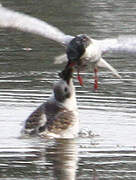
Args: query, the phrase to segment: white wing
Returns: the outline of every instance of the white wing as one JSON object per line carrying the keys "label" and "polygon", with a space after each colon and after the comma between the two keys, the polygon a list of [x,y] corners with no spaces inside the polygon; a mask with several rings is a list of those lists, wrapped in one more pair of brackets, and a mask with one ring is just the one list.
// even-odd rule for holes
{"label": "white wing", "polygon": [[26,32],[28,32],[40,35],[46,38],[48,38],[52,40],[56,41],[62,44],[63,45],[67,45],[73,38],[72,36],[66,35],[61,31],[57,28],[43,21],[33,17],[17,12],[10,10],[1,6],[0,7],[0,27],[4,27],[6,28],[10,27],[13,28]]}
{"label": "white wing", "polygon": [[62,54],[60,55],[55,57],[54,60],[55,58],[54,64],[61,64],[69,61],[68,60],[68,59],[66,54]]}
{"label": "white wing", "polygon": [[109,52],[112,53],[127,53],[136,54],[136,36],[130,35],[126,36],[128,35],[124,36],[126,35],[122,36],[117,37],[119,38],[112,39],[108,38],[110,39],[96,40],[94,41],[97,43],[101,50],[102,54],[105,53]]}

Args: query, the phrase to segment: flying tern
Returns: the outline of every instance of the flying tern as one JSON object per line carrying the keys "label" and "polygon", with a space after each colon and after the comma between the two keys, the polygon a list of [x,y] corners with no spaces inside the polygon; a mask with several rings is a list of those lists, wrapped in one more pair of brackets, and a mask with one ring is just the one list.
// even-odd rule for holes
{"label": "flying tern", "polygon": [[[66,48],[66,54],[61,56],[57,57],[56,61],[57,63],[61,63],[67,60],[67,64],[64,70],[69,66],[77,67],[78,74],[83,69],[85,69],[91,65],[93,66],[95,73],[95,86],[97,89],[97,69],[98,67],[102,67],[106,68],[111,71],[114,75],[120,78],[120,76],[116,70],[107,62],[103,59],[102,55],[109,52],[112,53],[126,53],[135,54],[136,52],[136,36],[130,36],[132,35],[126,36],[119,36],[116,38],[111,38],[99,40],[96,40],[85,34],[83,34],[75,36],[67,35],[57,28],[51,25],[46,22],[31,16],[18,12],[9,9],[2,6],[0,6],[0,27],[7,28],[14,28],[22,31],[36,34],[52,40],[57,42]],[[78,76],[78,78],[80,82],[80,84],[82,84],[82,80],[80,76]]]}

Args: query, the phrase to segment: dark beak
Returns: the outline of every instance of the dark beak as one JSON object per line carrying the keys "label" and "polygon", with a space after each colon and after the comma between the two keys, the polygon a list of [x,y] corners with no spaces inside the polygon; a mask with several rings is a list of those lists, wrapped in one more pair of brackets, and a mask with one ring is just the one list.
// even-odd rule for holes
{"label": "dark beak", "polygon": [[59,73],[59,77],[63,79],[63,80],[67,82],[68,85],[70,83],[70,79],[71,79],[73,75],[73,70],[74,72],[73,67],[68,67],[70,66],[66,67],[63,71]]}

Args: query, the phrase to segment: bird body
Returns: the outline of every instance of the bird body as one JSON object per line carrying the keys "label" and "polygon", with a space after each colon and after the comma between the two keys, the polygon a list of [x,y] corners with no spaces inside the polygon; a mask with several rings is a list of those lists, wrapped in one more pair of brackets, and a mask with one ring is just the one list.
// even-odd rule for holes
{"label": "bird body", "polygon": [[98,68],[96,67],[101,67],[109,69],[114,75],[120,78],[120,76],[116,70],[108,63],[102,58],[102,53],[101,48],[99,44],[97,41],[91,38],[87,35],[85,34],[80,34],[82,35],[78,35],[68,44],[70,44],[67,49],[67,55],[69,60],[67,66],[66,64],[66,69],[68,65],[74,62],[76,62],[76,63],[78,70],[83,70],[87,68],[93,67],[93,69]]}
{"label": "bird body", "polygon": [[42,137],[46,137],[51,138],[49,137],[60,138],[73,138],[77,136],[78,132],[78,126],[79,122],[78,117],[78,113],[76,99],[75,88],[73,84],[72,79],[68,73],[67,78],[68,82],[64,79],[59,80],[59,82],[55,83],[53,90],[53,95],[44,103],[40,106],[27,118],[23,131],[23,135],[37,135]]}
{"label": "bird body", "polygon": [[81,57],[81,59],[85,59],[83,58],[91,60],[89,61],[93,63],[94,61],[94,63],[98,62],[101,57],[101,52],[99,47],[96,42],[95,44],[95,40],[92,39],[91,38],[90,43],[86,48],[85,52]]}
{"label": "bird body", "polygon": [[[75,38],[80,35],[75,36],[67,35],[56,27],[53,26],[44,21],[41,20],[35,17],[18,12],[14,11],[4,7],[1,4],[0,9],[0,27],[7,28],[14,28],[22,31],[36,34],[55,41],[59,43],[63,46],[68,47],[69,43]],[[136,35],[121,35],[116,38],[108,38],[100,40],[95,40],[91,38],[90,39],[95,45],[99,46],[101,53],[101,54],[111,51],[109,52],[116,53],[114,52],[121,53],[119,52],[134,53],[135,55],[136,51]]]}
{"label": "bird body", "polygon": [[62,55],[56,58],[55,62],[57,63],[61,63],[66,61],[67,63],[66,68],[71,62],[75,65],[73,66],[78,66],[78,70],[86,68],[81,68],[86,64],[88,68],[88,66],[92,66],[95,70],[96,67],[103,67],[108,69],[116,76],[120,78],[120,76],[116,70],[107,62],[102,58],[103,54],[108,53],[124,53],[122,54],[128,53],[133,55],[136,54],[136,35],[121,35],[116,38],[108,38],[100,40],[97,40],[93,39],[85,34],[75,36],[67,35],[57,28],[51,25],[46,22],[22,13],[13,11],[8,9],[1,6],[0,7],[0,27],[7,28],[14,28],[22,31],[36,34],[55,41],[62,45],[66,47],[66,55]]}
{"label": "bird body", "polygon": [[89,61],[85,64],[88,64],[89,68],[89,70],[93,68],[94,69],[98,67],[98,68],[100,67],[101,68],[105,68],[111,71],[113,74],[114,75],[119,78],[121,78],[121,77],[118,73],[116,69],[112,66],[105,60],[102,57],[102,53],[101,48],[97,42],[96,40],[92,39],[90,39],[90,43],[86,49],[84,54],[81,57],[82,60],[83,58],[83,61]]}

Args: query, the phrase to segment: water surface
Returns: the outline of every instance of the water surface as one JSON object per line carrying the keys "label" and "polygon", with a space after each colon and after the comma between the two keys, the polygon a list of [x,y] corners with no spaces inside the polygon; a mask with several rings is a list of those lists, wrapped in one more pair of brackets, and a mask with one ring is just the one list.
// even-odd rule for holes
{"label": "water surface", "polygon": [[[58,78],[57,74],[65,65],[53,65],[53,57],[64,52],[64,49],[55,43],[38,36],[9,29],[0,29],[0,110],[1,114],[0,119],[0,179],[4,180],[35,179],[48,179],[71,180],[78,179],[85,180],[89,179],[96,180],[101,180],[105,179],[109,180],[133,180],[136,176],[136,132],[136,95],[136,76],[135,67],[136,65],[135,58],[128,55],[112,56],[108,53],[105,58],[117,69],[122,77],[122,80],[116,79],[108,71],[101,71],[99,74],[99,87],[98,91],[93,91],[93,74],[87,72],[82,74],[84,81],[84,87],[80,87],[75,77],[74,81],[76,88],[80,122],[80,129],[79,138],[72,140],[45,140],[37,138],[27,139],[20,138],[20,132],[23,126],[24,121],[32,111],[49,97],[51,93],[53,84]],[[68,34],[75,35],[81,33],[86,33],[97,39],[101,38],[112,37],[121,34],[135,34],[136,30],[136,3],[131,0],[105,1],[107,0],[89,0],[85,1],[77,0],[73,1],[59,0],[61,1],[27,0],[18,1],[16,0],[1,0],[1,3],[7,7],[23,12],[47,21],[52,24],[55,25]],[[31,48],[31,51],[27,51],[23,48]]]}

